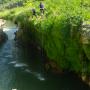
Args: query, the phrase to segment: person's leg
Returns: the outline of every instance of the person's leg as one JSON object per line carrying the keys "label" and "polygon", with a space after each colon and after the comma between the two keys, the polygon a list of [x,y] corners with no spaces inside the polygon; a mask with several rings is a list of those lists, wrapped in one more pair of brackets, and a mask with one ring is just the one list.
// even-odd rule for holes
{"label": "person's leg", "polygon": [[41,14],[42,13],[42,9],[40,9]]}
{"label": "person's leg", "polygon": [[41,14],[44,14],[44,9],[40,9]]}
{"label": "person's leg", "polygon": [[43,12],[44,15],[44,9],[42,10]]}

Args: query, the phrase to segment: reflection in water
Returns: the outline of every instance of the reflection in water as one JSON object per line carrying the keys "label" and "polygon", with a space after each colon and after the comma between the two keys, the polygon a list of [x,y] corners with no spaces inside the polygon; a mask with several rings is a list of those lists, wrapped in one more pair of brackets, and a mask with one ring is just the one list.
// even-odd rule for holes
{"label": "reflection in water", "polygon": [[13,39],[14,39],[14,33],[17,29],[18,30],[16,26],[9,22],[4,28],[4,31],[7,33],[8,37],[8,41],[1,47],[0,48],[0,90],[90,90],[90,88],[82,82],[76,77],[72,75],[54,75],[50,73],[48,73],[48,74],[44,71],[43,66],[41,62],[42,58],[37,55],[33,52],[31,50],[31,52],[26,49],[23,49],[19,47],[16,47],[15,43]]}

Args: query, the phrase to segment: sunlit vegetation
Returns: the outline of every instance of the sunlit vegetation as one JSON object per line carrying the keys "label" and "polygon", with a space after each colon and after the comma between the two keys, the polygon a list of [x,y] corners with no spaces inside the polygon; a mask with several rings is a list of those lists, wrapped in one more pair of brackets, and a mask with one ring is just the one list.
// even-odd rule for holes
{"label": "sunlit vegetation", "polygon": [[[45,5],[45,14],[43,15],[40,14],[39,5],[40,1],[38,0],[33,0],[35,1],[29,0],[24,2],[22,7],[13,8],[8,10],[8,9],[3,10],[5,11],[0,12],[0,18],[8,19],[13,21],[17,23],[19,25],[20,29],[17,37],[21,39],[24,43],[35,43],[41,47],[43,48],[46,53],[47,57],[51,60],[55,61],[60,68],[64,70],[67,70],[77,72],[81,74],[90,74],[90,59],[87,54],[88,52],[90,56],[90,44],[86,45],[88,46],[82,44],[82,43],[80,40],[80,35],[82,22],[83,22],[90,19],[90,0],[43,0],[43,2]],[[35,8],[37,13],[37,17],[33,17],[32,19],[32,13],[31,9],[34,8]],[[7,3],[9,3],[8,1]]]}

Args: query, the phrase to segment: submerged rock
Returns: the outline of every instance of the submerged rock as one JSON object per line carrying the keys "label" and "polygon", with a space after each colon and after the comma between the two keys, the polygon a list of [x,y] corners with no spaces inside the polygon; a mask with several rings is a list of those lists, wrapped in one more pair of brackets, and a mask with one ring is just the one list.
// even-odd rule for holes
{"label": "submerged rock", "polygon": [[80,76],[82,81],[86,83],[86,84],[90,86],[90,76],[84,75],[82,75]]}
{"label": "submerged rock", "polygon": [[63,73],[62,69],[60,69],[58,65],[56,65],[58,64],[51,60],[47,62],[46,61],[45,67],[46,71],[50,71],[48,72],[52,71],[50,72],[57,74],[62,74]]}

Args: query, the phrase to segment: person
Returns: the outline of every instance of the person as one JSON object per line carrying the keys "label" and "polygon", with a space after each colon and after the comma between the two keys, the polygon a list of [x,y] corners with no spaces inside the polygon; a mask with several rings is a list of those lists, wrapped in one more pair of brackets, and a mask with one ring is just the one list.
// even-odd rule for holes
{"label": "person", "polygon": [[40,4],[40,6],[39,4],[41,14],[44,14],[44,5],[41,1]]}
{"label": "person", "polygon": [[32,18],[33,16],[37,17],[36,12],[36,11],[33,7],[32,12],[32,16],[33,14]]}

